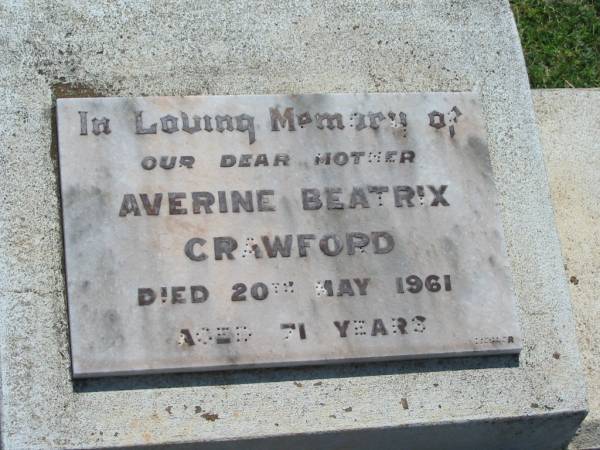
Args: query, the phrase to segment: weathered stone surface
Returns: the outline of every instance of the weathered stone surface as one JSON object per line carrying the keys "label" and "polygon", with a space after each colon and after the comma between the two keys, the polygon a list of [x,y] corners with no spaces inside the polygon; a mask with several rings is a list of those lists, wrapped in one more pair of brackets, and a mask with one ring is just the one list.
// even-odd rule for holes
{"label": "weathered stone surface", "polygon": [[[600,448],[600,329],[600,303],[597,298],[600,291],[600,279],[597,274],[600,263],[600,129],[597,124],[597,119],[600,115],[600,90],[584,90],[563,89],[559,90],[533,90],[533,98],[548,174],[558,231],[560,236],[565,264],[565,275],[569,281],[576,322],[579,345],[587,378],[589,413],[572,444],[572,449],[587,450]],[[562,354],[556,353],[555,358],[564,358]]]}
{"label": "weathered stone surface", "polygon": [[485,132],[477,96],[470,93],[433,93],[429,94],[375,94],[64,99],[58,101],[58,130],[73,373],[78,377],[130,373],[313,364],[491,353],[518,353],[521,344]]}
{"label": "weathered stone surface", "polygon": [[[439,442],[459,449],[546,450],[562,447],[585,414],[584,384],[560,252],[522,54],[508,1],[417,0],[350,3],[219,2],[198,9],[166,3],[64,2],[15,3],[2,9],[0,84],[0,146],[2,211],[0,217],[0,346],[2,394],[1,440],[6,449],[87,448],[194,442],[196,448],[240,448],[236,441],[254,439],[255,448],[281,448],[283,438],[287,449],[351,447],[397,448],[400,441],[413,450],[439,448]],[[480,95],[523,336],[523,347],[518,364],[509,357],[468,358],[444,361],[396,362],[301,369],[276,369],[206,374],[178,374],[71,382],[56,156],[52,138],[52,95],[113,96],[271,93],[473,91]]]}

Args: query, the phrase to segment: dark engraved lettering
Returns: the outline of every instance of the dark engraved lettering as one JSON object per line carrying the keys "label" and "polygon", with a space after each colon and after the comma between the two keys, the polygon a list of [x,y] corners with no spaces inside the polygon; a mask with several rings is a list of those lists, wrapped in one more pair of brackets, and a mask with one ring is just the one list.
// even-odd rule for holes
{"label": "dark engraved lettering", "polygon": [[334,295],[333,292],[333,287],[332,280],[325,280],[322,285],[323,289],[325,289],[327,293],[327,297],[328,295],[330,297]]}
{"label": "dark engraved lettering", "polygon": [[211,116],[207,115],[205,115],[203,116],[204,124],[204,130],[208,132],[210,132],[213,130],[211,122]]}
{"label": "dark engraved lettering", "polygon": [[398,119],[403,127],[407,127],[407,117],[406,113],[402,112],[401,111],[398,115]]}
{"label": "dark engraved lettering", "polygon": [[328,210],[335,209],[343,209],[344,207],[342,203],[339,198],[339,193],[340,195],[343,189],[336,187],[331,188],[327,188],[325,189],[327,208]]}
{"label": "dark engraved lettering", "polygon": [[405,293],[404,288],[403,281],[402,277],[397,277],[396,280],[396,291],[401,294]]}
{"label": "dark engraved lettering", "polygon": [[110,120],[108,118],[104,117],[101,119],[93,118],[92,121],[92,130],[93,134],[97,136],[101,134],[102,133],[106,134],[110,134],[111,132],[109,125]]}
{"label": "dark engraved lettering", "polygon": [[124,194],[122,202],[119,213],[119,217],[124,217],[131,213],[132,213],[136,216],[140,216],[141,214],[137,201],[134,194]]}
{"label": "dark engraved lettering", "polygon": [[306,338],[306,332],[304,323],[300,323],[298,324],[299,336],[301,340],[307,339]]}
{"label": "dark engraved lettering", "polygon": [[399,119],[402,125],[405,127],[407,126],[407,117],[406,113],[402,112],[400,112],[399,115]]}
{"label": "dark engraved lettering", "polygon": [[353,159],[353,163],[355,164],[359,164],[360,162],[360,158],[364,156],[365,154],[366,153],[362,151],[360,152],[351,152],[350,155]]}
{"label": "dark engraved lettering", "polygon": [[201,214],[201,208],[204,208],[205,213],[209,214],[213,212],[210,206],[214,204],[215,198],[213,194],[209,192],[202,191],[200,192],[191,192],[192,200],[193,214]]}
{"label": "dark engraved lettering", "polygon": [[140,306],[144,306],[152,304],[155,300],[156,298],[156,294],[154,290],[150,288],[139,288],[138,291],[138,303]]}
{"label": "dark engraved lettering", "polygon": [[255,134],[254,121],[254,117],[246,114],[241,114],[235,117],[236,123],[236,129],[241,132],[248,131],[249,140],[249,144],[255,143]]}
{"label": "dark engraved lettering", "polygon": [[371,336],[385,335],[389,334],[386,328],[382,319],[378,318],[376,318],[375,320],[374,318],[371,334]]}
{"label": "dark engraved lettering", "polygon": [[365,123],[365,115],[360,113],[354,113],[354,115],[357,119],[357,123],[356,123],[355,127],[357,131],[361,131],[363,129],[367,127],[367,126]]}
{"label": "dark engraved lettering", "polygon": [[217,332],[216,341],[214,341],[218,344],[229,344],[231,343],[231,339],[229,329],[229,327],[217,327]]}
{"label": "dark engraved lettering", "polygon": [[[390,233],[384,231],[380,232],[371,232],[371,240],[375,248],[375,254],[386,254],[392,251],[395,245],[394,239]],[[382,240],[384,241],[382,245]]]}
{"label": "dark engraved lettering", "polygon": [[157,132],[157,124],[155,123],[150,126],[151,127],[145,128],[145,126],[144,128],[142,114],[143,116],[143,111],[140,110],[135,112],[136,128],[136,134],[156,134]]}
{"label": "dark engraved lettering", "polygon": [[370,206],[363,188],[359,187],[353,187],[353,189],[350,197],[349,208],[356,208],[359,204],[363,208],[369,208]]}
{"label": "dark engraved lettering", "polygon": [[256,300],[262,301],[263,300],[268,296],[268,288],[265,284],[261,282],[256,282],[251,288],[251,296]]}
{"label": "dark engraved lettering", "polygon": [[293,330],[295,330],[296,327],[295,324],[291,323],[283,323],[279,325],[282,330],[288,330],[284,338],[285,340],[289,340],[289,339],[292,334]]}
{"label": "dark engraved lettering", "polygon": [[251,154],[242,154],[239,159],[239,167],[251,167],[251,160],[253,155]]}
{"label": "dark engraved lettering", "polygon": [[433,193],[435,197],[431,203],[431,206],[437,206],[440,204],[443,206],[449,206],[449,204],[445,198],[444,199],[443,195],[448,187],[447,185],[441,185],[437,190],[434,185],[433,187],[432,185],[428,185],[429,190]]}
{"label": "dark engraved lettering", "polygon": [[334,154],[333,159],[334,163],[341,166],[345,165],[348,162],[349,158],[348,154],[345,152],[338,152]]}
{"label": "dark engraved lettering", "polygon": [[209,291],[205,286],[201,285],[194,285],[190,286],[190,290],[191,300],[192,303],[203,303],[207,301],[209,297]]}
{"label": "dark engraved lettering", "polygon": [[171,298],[172,304],[182,303],[186,303],[186,299],[182,295],[186,288],[183,286],[173,286],[171,289]]}
{"label": "dark engraved lettering", "polygon": [[281,129],[279,127],[285,128],[287,125],[289,131],[295,131],[294,113],[294,109],[290,107],[286,108],[283,115],[281,113],[278,107],[268,109],[270,110],[271,130],[274,131],[278,131]]}
{"label": "dark engraved lettering", "polygon": [[407,324],[407,322],[404,318],[400,317],[398,318],[396,318],[396,327],[400,334],[407,334],[406,328]]}
{"label": "dark engraved lettering", "polygon": [[257,190],[256,192],[257,206],[257,210],[261,212],[268,211],[274,211],[276,210],[274,205],[270,203],[270,198],[274,196],[274,190]]}
{"label": "dark engraved lettering", "polygon": [[180,159],[180,166],[183,166],[189,169],[191,169],[195,161],[195,158],[192,156],[181,156]]}
{"label": "dark engraved lettering", "polygon": [[223,156],[222,154],[220,166],[223,167],[231,167],[235,166],[237,160],[236,156],[228,154],[224,154]]}
{"label": "dark engraved lettering", "polygon": [[344,295],[353,296],[355,295],[354,292],[351,282],[349,279],[340,279],[338,287],[337,296],[340,297]]}
{"label": "dark engraved lettering", "polygon": [[412,331],[422,333],[424,332],[426,328],[425,324],[426,318],[423,316],[417,315],[412,319],[412,323],[414,327]]}
{"label": "dark engraved lettering", "polygon": [[191,345],[195,345],[195,343],[189,330],[190,329],[181,329],[180,331],[180,335],[183,340],[183,343],[185,343],[191,346]]}
{"label": "dark engraved lettering", "polygon": [[403,207],[404,201],[408,207],[414,207],[414,204],[411,199],[415,196],[415,192],[412,187],[408,186],[394,186],[393,188],[395,203],[395,207]]}
{"label": "dark engraved lettering", "polygon": [[370,278],[364,278],[362,279],[358,278],[354,278],[353,280],[357,286],[359,290],[359,295],[367,295],[367,288],[370,281]]}
{"label": "dark engraved lettering", "polygon": [[410,162],[408,163],[413,163],[415,158],[415,153],[412,151],[402,151],[400,155],[400,159],[399,162],[401,163]]}
{"label": "dark engraved lettering", "polygon": [[440,277],[436,275],[430,275],[425,278],[425,286],[428,291],[433,292],[437,292],[441,290],[441,285],[439,282]]}
{"label": "dark engraved lettering", "polygon": [[338,320],[333,322],[335,326],[339,332],[341,338],[343,338],[347,337],[347,330],[350,323],[350,321],[348,320],[344,320],[341,324]]}
{"label": "dark engraved lettering", "polygon": [[194,115],[192,118],[194,122],[194,126],[192,127],[189,126],[189,119],[187,114],[183,112],[181,112],[182,120],[182,130],[190,134],[193,134],[201,130],[201,117]]}
{"label": "dark engraved lettering", "polygon": [[258,154],[254,165],[255,167],[262,166],[268,166],[268,160],[267,155],[263,153],[264,154]]}
{"label": "dark engraved lettering", "polygon": [[444,114],[434,110],[434,111],[428,113],[429,119],[429,126],[434,127],[432,128],[438,129],[442,128],[446,125],[445,122]]}
{"label": "dark engraved lettering", "polygon": [[[433,293],[440,292],[443,288],[447,291],[451,291],[451,286],[450,275],[443,275],[443,286],[441,281],[441,277],[437,275],[432,275],[426,276],[424,282],[422,278],[416,275],[411,275],[405,278],[408,292],[413,293],[418,293],[422,291],[423,287],[428,291]],[[396,289],[397,293],[404,294],[404,281],[402,277],[398,277],[396,280]]]}
{"label": "dark engraved lettering", "polygon": [[194,261],[203,261],[207,259],[207,255],[203,252],[198,254],[194,250],[196,245],[203,246],[207,243],[203,238],[190,238],[186,243],[184,248],[184,252],[187,257]]}
{"label": "dark engraved lettering", "polygon": [[[323,253],[328,256],[337,256],[343,249],[343,244],[341,240],[337,235],[333,234],[326,234],[320,239],[319,244],[320,248]],[[333,249],[330,249],[329,242],[333,242],[334,245]]]}
{"label": "dark engraved lettering", "polygon": [[412,293],[418,293],[422,290],[423,286],[423,282],[422,282],[421,278],[415,275],[411,275],[406,278],[406,283],[408,287],[407,290]]}
{"label": "dark engraved lettering", "polygon": [[87,111],[78,111],[78,113],[80,117],[80,135],[86,135],[88,134],[87,127]]}
{"label": "dark engraved lettering", "polygon": [[328,152],[323,155],[319,154],[315,156],[315,165],[323,164],[328,165],[330,164],[331,160],[331,153]]}
{"label": "dark engraved lettering", "polygon": [[316,238],[314,234],[300,234],[297,236],[298,246],[299,256],[302,257],[306,257],[307,255],[306,249],[310,247],[310,240],[315,240]]}
{"label": "dark engraved lettering", "polygon": [[235,259],[233,253],[233,251],[237,249],[238,245],[237,241],[231,237],[215,237],[213,241],[215,256],[215,260],[222,260],[224,253],[227,257],[227,259],[231,260]]}
{"label": "dark engraved lettering", "polygon": [[243,283],[237,283],[232,286],[232,290],[234,291],[231,298],[232,301],[245,301],[247,297],[243,294],[246,292],[247,288],[245,284]]}
{"label": "dark engraved lettering", "polygon": [[312,118],[309,112],[304,112],[298,115],[297,116],[298,120],[298,124],[302,127],[305,125],[312,123]]}
{"label": "dark engraved lettering", "polygon": [[240,207],[247,212],[253,212],[254,210],[253,206],[252,191],[245,191],[243,196],[239,191],[231,191],[231,207],[233,213],[240,213]]}
{"label": "dark engraved lettering", "polygon": [[283,257],[290,257],[291,253],[291,249],[293,241],[293,237],[290,233],[289,235],[285,235],[285,243],[283,244],[279,236],[274,236],[272,244],[268,236],[262,236],[261,239],[265,248],[267,255],[271,258],[277,257],[278,253]]}
{"label": "dark engraved lettering", "polygon": [[160,118],[162,131],[171,134],[178,131],[179,130],[178,125],[178,118],[175,117],[169,114]]}
{"label": "dark engraved lettering", "polygon": [[169,158],[168,156],[163,156],[160,158],[160,162],[159,164],[161,168],[169,170],[175,167],[177,159],[177,157],[173,156]]}
{"label": "dark engraved lettering", "polygon": [[251,247],[251,253],[253,253],[256,259],[262,258],[262,251],[258,244],[254,243]]}
{"label": "dark engraved lettering", "polygon": [[391,163],[395,162],[395,156],[396,156],[398,152],[396,151],[386,151],[385,154],[385,162],[389,162]]}
{"label": "dark engraved lettering", "polygon": [[302,191],[302,204],[304,210],[316,210],[322,208],[322,202],[320,199],[320,193],[318,189],[312,188],[302,188],[301,193]]}
{"label": "dark engraved lettering", "polygon": [[278,166],[281,164],[284,166],[288,166],[289,160],[290,160],[290,156],[288,154],[278,153],[276,154],[275,155],[274,162],[273,166]]}
{"label": "dark engraved lettering", "polygon": [[451,291],[452,289],[451,283],[451,279],[450,275],[444,275],[444,287],[446,291]]}
{"label": "dark engraved lettering", "polygon": [[[296,329],[296,324],[294,323],[283,323],[279,325],[282,330],[290,330],[285,338],[286,340],[289,339],[290,335],[291,335],[292,331]],[[305,327],[304,323],[298,323],[298,327],[299,335],[300,339],[302,340],[306,339],[306,334]]]}
{"label": "dark engraved lettering", "polygon": [[378,129],[380,125],[378,121],[382,121],[386,119],[382,112],[378,112],[376,113],[370,113],[368,114],[369,120],[369,126],[373,129]]}
{"label": "dark engraved lettering", "polygon": [[141,164],[142,168],[146,170],[152,170],[156,167],[157,163],[157,159],[151,156],[147,156],[142,159]]}
{"label": "dark engraved lettering", "polygon": [[369,244],[370,240],[367,234],[360,232],[351,232],[346,234],[347,247],[347,251],[349,255],[354,255],[356,249],[360,249],[363,254],[363,249]]}
{"label": "dark engraved lettering", "polygon": [[344,129],[342,117],[341,113],[328,114],[330,113],[317,113],[315,116],[316,123],[317,128],[322,129],[324,128],[323,121],[327,121],[327,125],[326,125],[328,129],[333,130],[337,126],[338,129]]}
{"label": "dark engraved lettering", "polygon": [[163,195],[162,193],[158,193],[154,194],[154,199],[151,204],[147,194],[141,192],[140,196],[142,203],[147,215],[159,215],[161,205],[162,201]]}
{"label": "dark engraved lettering", "polygon": [[371,193],[375,193],[379,195],[381,195],[381,194],[389,191],[389,187],[387,186],[378,186],[368,185],[367,188],[368,192]]}
{"label": "dark engraved lettering", "polygon": [[[450,123],[456,123],[457,123],[457,119],[462,115],[462,112],[455,106],[454,105],[450,112],[454,113],[454,117],[450,118]],[[449,128],[451,138],[455,137],[455,128],[454,124],[451,124]]]}
{"label": "dark engraved lettering", "polygon": [[420,185],[417,185],[416,187],[416,191],[418,198],[419,196],[419,201],[421,205],[424,205],[424,201],[425,193],[424,186]]}
{"label": "dark engraved lettering", "polygon": [[[228,115],[218,115],[215,117],[216,127],[217,131],[221,132],[221,133],[225,131],[226,128],[229,132],[234,130],[232,117]],[[223,126],[224,122],[226,125],[226,127]]]}
{"label": "dark engraved lettering", "polygon": [[219,211],[221,213],[227,213],[228,211],[226,195],[226,191],[218,191]]}
{"label": "dark engraved lettering", "polygon": [[180,192],[168,192],[169,206],[169,215],[178,215],[187,214],[187,209],[181,207],[181,199],[186,198],[186,193]]}

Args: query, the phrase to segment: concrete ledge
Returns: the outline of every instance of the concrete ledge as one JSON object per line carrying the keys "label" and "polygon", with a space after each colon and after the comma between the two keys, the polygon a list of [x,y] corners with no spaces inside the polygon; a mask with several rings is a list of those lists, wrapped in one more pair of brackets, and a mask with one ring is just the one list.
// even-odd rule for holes
{"label": "concrete ledge", "polygon": [[[0,74],[0,197],[0,275],[1,440],[6,449],[52,449],[182,445],[196,441],[195,449],[228,444],[232,449],[258,438],[262,449],[301,446],[370,448],[373,441],[382,449],[399,447],[439,448],[441,442],[448,449],[557,449],[571,437],[586,409],[583,378],[560,251],[522,53],[507,0],[408,0],[358,3],[332,2],[312,5],[307,2],[220,2],[196,6],[163,3],[65,2],[18,3],[4,9]],[[524,348],[519,361],[479,358],[347,366],[156,377],[77,384],[71,380],[64,287],[56,150],[53,144],[52,115],[55,95],[151,95],[260,93],[457,91],[472,90],[481,97],[523,333]]]}
{"label": "concrete ledge", "polygon": [[[500,420],[482,421],[474,420],[461,423],[446,423],[442,422],[429,426],[406,426],[395,428],[379,428],[356,431],[341,430],[334,432],[311,435],[290,435],[251,440],[211,442],[202,447],[211,450],[262,450],[266,448],[297,450],[341,450],[351,448],[367,449],[384,448],[403,448],[410,445],[411,450],[438,450],[448,448],[450,442],[453,448],[471,450],[504,450],[511,449],[548,450],[543,442],[553,441],[556,448],[563,448],[566,443],[564,439],[565,433],[570,433],[573,426],[580,422],[585,412],[581,412],[570,415],[558,414],[546,414]],[[197,442],[173,446],[173,450],[194,450],[199,448]],[[165,448],[163,446],[150,446],[149,449]],[[526,435],[527,442],[518,436]],[[132,450],[140,447],[125,447]]]}
{"label": "concrete ledge", "polygon": [[565,264],[565,275],[569,280],[577,327],[577,333],[588,385],[588,397],[590,412],[573,442],[573,449],[589,450],[600,448],[600,330],[600,304],[598,297],[600,290],[600,279],[598,275],[600,260],[600,129],[597,122],[600,115],[600,89],[561,89],[557,90],[537,90],[532,93],[543,147],[557,223]]}

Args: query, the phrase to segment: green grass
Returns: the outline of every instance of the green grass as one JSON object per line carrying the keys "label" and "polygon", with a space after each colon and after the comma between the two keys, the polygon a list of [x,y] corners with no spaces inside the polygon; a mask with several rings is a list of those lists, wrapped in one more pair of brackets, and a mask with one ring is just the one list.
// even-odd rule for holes
{"label": "green grass", "polygon": [[553,88],[574,87],[579,88],[600,87],[600,0],[510,0],[521,38],[532,88]]}

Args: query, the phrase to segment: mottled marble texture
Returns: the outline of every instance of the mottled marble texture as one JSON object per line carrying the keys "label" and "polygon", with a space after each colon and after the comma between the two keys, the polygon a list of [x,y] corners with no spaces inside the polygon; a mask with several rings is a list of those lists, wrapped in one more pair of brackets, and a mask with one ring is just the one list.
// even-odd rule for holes
{"label": "mottled marble texture", "polygon": [[[123,98],[58,100],[58,130],[72,356],[74,376],[234,368],[518,352],[521,345],[485,130],[477,95],[468,93],[412,94]],[[198,132],[189,128],[193,116],[202,117]],[[281,114],[287,114],[287,127],[283,128]],[[97,122],[108,118],[108,130]],[[279,239],[280,251],[273,249]]]}

